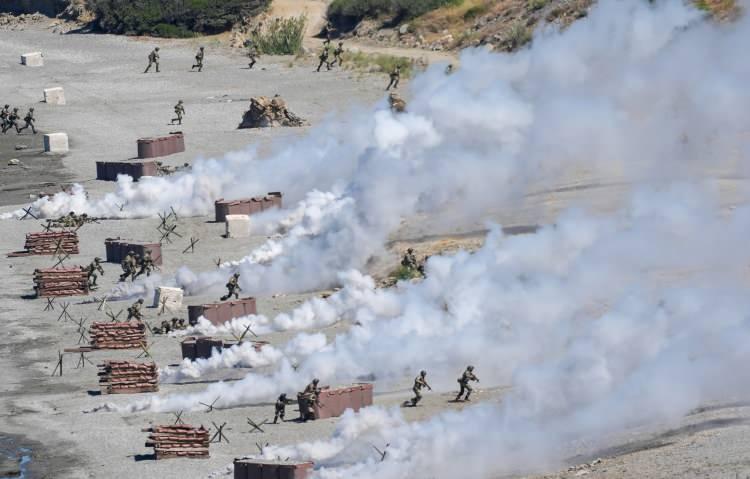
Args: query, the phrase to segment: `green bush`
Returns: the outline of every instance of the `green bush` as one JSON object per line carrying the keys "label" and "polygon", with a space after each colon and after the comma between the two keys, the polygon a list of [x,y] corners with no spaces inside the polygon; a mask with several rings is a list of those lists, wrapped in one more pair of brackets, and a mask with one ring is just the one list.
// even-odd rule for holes
{"label": "green bush", "polygon": [[422,275],[415,269],[410,268],[402,265],[390,275],[400,281],[405,280],[409,280],[422,277]]}
{"label": "green bush", "polygon": [[367,71],[377,71],[387,73],[392,72],[396,66],[400,66],[400,72],[401,78],[408,78],[412,76],[414,67],[413,63],[409,58],[383,54],[370,54],[359,52],[354,53],[350,52],[345,52],[343,66],[348,69]]}
{"label": "green bush", "polygon": [[339,28],[345,30],[351,29],[362,19],[368,17],[375,17],[386,15],[394,17],[397,22],[410,19],[447,5],[460,5],[464,0],[334,0],[328,7],[328,18]]}
{"label": "green bush", "polygon": [[194,33],[214,34],[229,30],[233,25],[244,17],[256,15],[268,6],[271,0],[91,0],[91,7],[96,15],[99,28],[106,32],[137,35],[141,34],[173,37],[184,37]]}
{"label": "green bush", "polygon": [[281,55],[297,55],[302,49],[302,45],[307,19],[305,15],[294,18],[275,19],[266,25],[263,30],[252,35],[252,41],[259,51],[264,54]]}
{"label": "green bush", "polygon": [[465,12],[463,17],[465,21],[469,21],[473,19],[483,15],[488,12],[489,8],[487,5],[481,4],[483,5],[477,5],[470,8]]}
{"label": "green bush", "polygon": [[537,11],[542,9],[547,5],[548,1],[549,0],[529,0],[528,3],[528,9],[531,11]]}

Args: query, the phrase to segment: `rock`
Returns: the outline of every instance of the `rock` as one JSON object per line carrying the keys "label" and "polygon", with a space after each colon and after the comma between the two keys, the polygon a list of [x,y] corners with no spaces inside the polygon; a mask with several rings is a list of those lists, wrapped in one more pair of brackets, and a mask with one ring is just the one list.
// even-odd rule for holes
{"label": "rock", "polygon": [[304,126],[306,122],[288,110],[284,101],[280,96],[276,95],[271,99],[262,96],[251,99],[250,108],[245,112],[241,123],[238,128],[250,128],[273,127],[284,126],[293,127]]}
{"label": "rock", "polygon": [[20,165],[20,161],[17,159],[12,159],[8,161],[8,166],[15,166]]}
{"label": "rock", "polygon": [[407,24],[403,24],[399,29],[399,34],[402,35],[406,35],[409,31],[410,26],[407,22]]}
{"label": "rock", "polygon": [[392,92],[389,96],[389,102],[391,110],[395,113],[401,113],[405,112],[406,106],[406,102],[396,93]]}
{"label": "rock", "polygon": [[24,150],[28,149],[28,145],[16,145],[15,148],[16,151],[23,150]]}

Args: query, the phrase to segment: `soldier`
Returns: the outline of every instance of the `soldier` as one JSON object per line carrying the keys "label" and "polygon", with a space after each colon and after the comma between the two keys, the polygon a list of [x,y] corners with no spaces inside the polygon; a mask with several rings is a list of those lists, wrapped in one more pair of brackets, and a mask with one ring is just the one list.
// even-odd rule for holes
{"label": "soldier", "polygon": [[88,266],[87,270],[87,274],[89,285],[92,288],[96,287],[97,278],[98,278],[97,272],[104,276],[104,271],[100,263],[102,258],[96,257],[92,263]]}
{"label": "soldier", "polygon": [[285,409],[289,401],[287,398],[285,393],[280,395],[275,404],[275,414],[273,423],[276,424],[279,418],[283,423],[285,419]]}
{"label": "soldier", "polygon": [[135,273],[134,280],[139,276],[145,272],[148,278],[153,270],[154,266],[154,262],[151,256],[151,250],[146,250],[144,256],[140,262],[139,270],[136,275]]}
{"label": "soldier", "polygon": [[418,265],[416,257],[413,248],[408,248],[406,253],[401,261],[401,265],[412,270],[418,270]]}
{"label": "soldier", "polygon": [[445,74],[448,75],[452,74],[454,70],[454,65],[451,63],[446,67]]}
{"label": "soldier", "polygon": [[17,133],[20,134],[20,132],[30,127],[32,130],[33,134],[37,134],[34,123],[35,120],[34,115],[34,109],[35,108],[31,107],[24,118],[25,125],[17,130]]}
{"label": "soldier", "polygon": [[324,44],[330,44],[331,38],[333,34],[335,31],[335,29],[333,25],[330,21],[327,21],[323,31],[325,37]]}
{"label": "soldier", "polygon": [[303,400],[307,406],[308,416],[304,417],[301,417],[301,419],[307,421],[312,413],[313,408],[318,402],[318,398],[321,391],[318,387],[319,379],[315,378],[311,383],[307,385],[303,392],[300,393],[300,396]]}
{"label": "soldier", "polygon": [[180,126],[182,123],[182,119],[185,114],[185,109],[183,104],[183,100],[179,100],[177,104],[175,105],[174,109],[176,116],[176,117],[171,120],[170,124],[174,124],[176,120]]}
{"label": "soldier", "polygon": [[128,277],[129,277],[133,274],[132,269],[132,265],[134,258],[135,253],[131,250],[122,261],[121,265],[123,272],[119,279],[120,282],[126,281]]}
{"label": "soldier", "polygon": [[339,42],[338,46],[335,48],[333,52],[334,58],[333,62],[331,62],[331,66],[335,66],[337,62],[339,66],[342,66],[343,62],[342,55],[344,51],[343,44],[343,42]]}
{"label": "soldier", "polygon": [[18,133],[19,130],[17,122],[20,118],[20,116],[18,113],[18,108],[14,108],[12,112],[8,116],[6,123],[3,127],[2,132],[5,133],[11,128],[15,128]]}
{"label": "soldier", "polygon": [[390,74],[390,82],[387,87],[386,90],[387,92],[392,87],[397,90],[400,79],[400,66],[397,65],[394,69]]}
{"label": "soldier", "polygon": [[417,269],[419,273],[423,276],[426,276],[425,271],[426,264],[430,257],[430,255],[426,255],[423,260],[419,265]]}
{"label": "soldier", "polygon": [[320,62],[318,66],[316,71],[319,72],[324,63],[327,67],[327,71],[331,69],[331,65],[328,61],[329,55],[329,51],[327,47],[325,47],[319,56]]}
{"label": "soldier", "polygon": [[205,47],[201,46],[195,57],[197,63],[192,66],[191,71],[196,68],[198,68],[199,73],[200,72],[202,71],[204,55],[204,48]]}
{"label": "soldier", "polygon": [[248,49],[247,55],[250,60],[248,69],[252,69],[255,64],[256,64],[259,53],[253,42],[249,40],[244,44]]}
{"label": "soldier", "polygon": [[3,130],[5,130],[5,126],[7,122],[10,115],[10,107],[7,103],[2,110],[0,112],[0,126],[1,126]]}
{"label": "soldier", "polygon": [[131,280],[133,281],[136,279],[138,271],[139,271],[142,265],[142,260],[140,254],[135,254],[132,259],[131,262]]}
{"label": "soldier", "polygon": [[171,321],[171,329],[173,330],[184,329],[186,328],[185,323],[183,318],[172,318]]}
{"label": "soldier", "polygon": [[149,63],[146,69],[145,69],[144,73],[148,72],[152,65],[155,65],[156,73],[160,72],[159,65],[159,47],[156,47],[149,55],[148,57]]}
{"label": "soldier", "polygon": [[169,321],[165,320],[164,319],[161,323],[161,334],[167,334],[173,330],[171,326]]}
{"label": "soldier", "polygon": [[140,321],[142,320],[141,308],[144,300],[141,298],[128,308],[128,315],[127,320],[134,319]]}
{"label": "soldier", "polygon": [[455,400],[457,402],[461,400],[461,396],[466,392],[464,400],[466,401],[470,401],[469,397],[473,390],[469,383],[473,381],[479,382],[479,379],[473,374],[474,366],[469,365],[464,372],[461,377],[457,380],[460,386],[460,390]]}
{"label": "soldier", "polygon": [[419,375],[415,379],[413,389],[415,396],[411,401],[411,406],[416,407],[418,403],[422,398],[421,391],[422,388],[427,387],[431,391],[432,389],[426,381],[426,371],[422,370]]}
{"label": "soldier", "polygon": [[221,301],[224,301],[230,298],[233,294],[237,300],[239,298],[238,293],[241,289],[238,283],[238,280],[240,276],[240,273],[234,273],[232,277],[231,277],[226,285],[228,291],[227,295],[220,298]]}

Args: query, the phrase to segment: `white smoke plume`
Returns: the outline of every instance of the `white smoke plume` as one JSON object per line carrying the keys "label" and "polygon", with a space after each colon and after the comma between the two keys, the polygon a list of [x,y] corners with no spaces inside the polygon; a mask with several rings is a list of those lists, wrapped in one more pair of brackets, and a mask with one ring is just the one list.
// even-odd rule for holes
{"label": "white smoke plume", "polygon": [[258,352],[251,342],[243,342],[214,353],[208,359],[200,358],[194,361],[186,358],[175,370],[169,367],[160,369],[160,381],[166,383],[177,382],[185,378],[198,378],[205,374],[218,370],[239,367],[264,367],[274,364],[282,358],[282,352],[269,345],[263,345]]}
{"label": "white smoke plume", "polygon": [[[701,13],[678,2],[626,2],[610,0],[595,8],[590,17],[561,33],[546,30],[535,37],[533,47],[508,56],[478,50],[463,53],[460,69],[447,77],[437,65],[414,80],[407,114],[393,115],[388,110],[358,111],[319,126],[312,134],[277,150],[261,162],[254,149],[230,154],[221,159],[197,161],[192,172],[134,183],[121,179],[117,191],[99,200],[86,201],[84,196],[60,194],[35,203],[36,211],[61,213],[71,208],[97,216],[151,216],[172,206],[181,214],[208,214],[215,199],[256,195],[281,189],[291,204],[303,200],[309,191],[328,191],[346,203],[336,214],[322,218],[318,232],[269,252],[276,259],[259,267],[255,258],[234,266],[244,273],[240,283],[247,294],[298,291],[335,285],[339,271],[362,267],[371,256],[380,252],[387,237],[401,225],[401,220],[418,213],[440,214],[438,221],[453,224],[475,221],[501,205],[507,210],[523,204],[524,193],[563,184],[596,186],[600,182],[662,181],[668,178],[692,179],[707,174],[743,173],[736,154],[748,144],[743,125],[748,124],[748,92],[744,88],[747,72],[743,62],[726,61],[715,52],[734,51],[746,38],[746,21],[727,28],[700,21]],[[187,286],[223,285],[227,278],[215,271],[202,276],[183,271],[177,282]]]}

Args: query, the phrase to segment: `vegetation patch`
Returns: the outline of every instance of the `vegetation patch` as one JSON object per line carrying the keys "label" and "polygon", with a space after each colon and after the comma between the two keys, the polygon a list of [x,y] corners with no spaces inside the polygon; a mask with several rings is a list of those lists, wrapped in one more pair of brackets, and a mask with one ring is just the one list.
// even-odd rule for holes
{"label": "vegetation patch", "polygon": [[91,7],[97,18],[96,24],[101,30],[113,33],[133,35],[149,35],[167,37],[183,37],[192,36],[197,33],[204,34],[213,34],[227,31],[244,17],[257,15],[269,5],[271,0],[91,0]]}
{"label": "vegetation patch", "polygon": [[264,54],[279,55],[298,55],[302,50],[302,46],[307,18],[304,14],[298,17],[286,18],[277,18],[266,24],[262,30],[255,32],[251,35],[251,39],[260,52]]}
{"label": "vegetation patch", "polygon": [[328,17],[339,29],[349,30],[364,18],[375,18],[383,16],[391,17],[395,23],[414,18],[436,9],[449,5],[460,5],[464,0],[335,0],[328,6]]}
{"label": "vegetation patch", "polygon": [[343,57],[343,64],[346,69],[370,72],[380,72],[389,73],[393,71],[397,65],[401,67],[400,74],[402,79],[411,77],[414,71],[414,64],[412,60],[408,58],[395,56],[384,54],[371,54],[359,52],[346,52]]}

